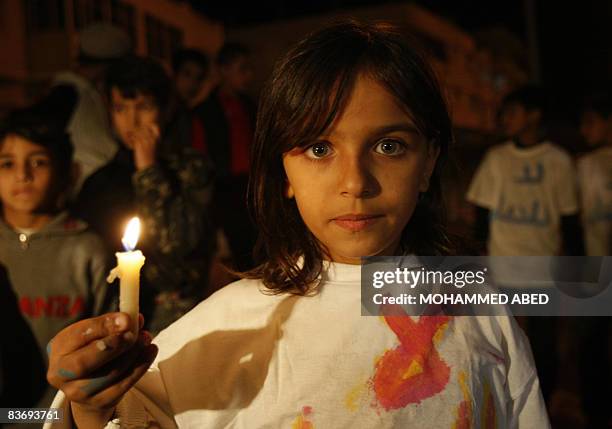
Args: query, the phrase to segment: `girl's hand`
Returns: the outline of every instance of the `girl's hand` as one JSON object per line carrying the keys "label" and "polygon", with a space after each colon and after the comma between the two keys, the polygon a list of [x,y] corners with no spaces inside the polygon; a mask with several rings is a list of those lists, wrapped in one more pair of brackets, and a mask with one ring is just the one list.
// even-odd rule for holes
{"label": "girl's hand", "polygon": [[[47,377],[50,384],[64,392],[71,405],[75,421],[85,427],[104,426],[111,416],[114,409],[123,396],[144,374],[157,354],[157,347],[151,344],[151,336],[147,331],[139,330],[138,339],[129,330],[129,315],[122,313],[110,313],[94,318],[82,320],[63,329],[52,339],[48,346],[49,362]],[[140,315],[139,323],[141,328],[144,320]]]}
{"label": "girl's hand", "polygon": [[141,128],[134,132],[132,136],[133,147],[135,166],[138,171],[141,171],[154,165],[156,161],[156,155],[160,132],[157,125],[153,124],[145,128]]}

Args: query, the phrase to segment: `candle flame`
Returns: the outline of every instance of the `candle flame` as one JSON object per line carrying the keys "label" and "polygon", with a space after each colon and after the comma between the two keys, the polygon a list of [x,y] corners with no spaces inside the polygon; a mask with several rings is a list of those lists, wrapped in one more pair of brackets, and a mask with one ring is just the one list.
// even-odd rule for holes
{"label": "candle flame", "polygon": [[125,230],[124,235],[122,239],[122,243],[126,251],[133,251],[136,247],[139,238],[140,232],[140,221],[138,217],[133,217],[129,222]]}

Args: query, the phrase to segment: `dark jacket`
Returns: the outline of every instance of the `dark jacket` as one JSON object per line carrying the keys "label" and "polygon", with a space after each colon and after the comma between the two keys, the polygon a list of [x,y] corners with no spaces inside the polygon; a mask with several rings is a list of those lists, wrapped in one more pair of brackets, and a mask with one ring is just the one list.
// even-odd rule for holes
{"label": "dark jacket", "polygon": [[[229,139],[229,125],[222,106],[219,96],[219,89],[217,86],[202,103],[195,107],[194,112],[201,120],[203,124],[208,153],[215,168],[215,172],[218,179],[222,180],[229,176],[231,171],[231,149]],[[239,97],[246,109],[253,129],[255,128],[256,106],[246,95],[240,95]]]}

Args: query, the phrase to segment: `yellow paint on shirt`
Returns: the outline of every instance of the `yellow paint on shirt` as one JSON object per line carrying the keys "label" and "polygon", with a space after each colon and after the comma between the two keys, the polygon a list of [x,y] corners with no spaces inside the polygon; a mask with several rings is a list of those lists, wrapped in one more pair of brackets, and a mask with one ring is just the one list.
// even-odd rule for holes
{"label": "yellow paint on shirt", "polygon": [[418,360],[414,359],[411,363],[406,371],[402,375],[402,379],[405,380],[412,377],[422,373],[423,372],[423,368],[421,364]]}
{"label": "yellow paint on shirt", "polygon": [[345,398],[345,405],[347,409],[351,411],[355,411],[358,409],[358,405],[361,397],[366,389],[366,383],[359,383],[348,392]]}

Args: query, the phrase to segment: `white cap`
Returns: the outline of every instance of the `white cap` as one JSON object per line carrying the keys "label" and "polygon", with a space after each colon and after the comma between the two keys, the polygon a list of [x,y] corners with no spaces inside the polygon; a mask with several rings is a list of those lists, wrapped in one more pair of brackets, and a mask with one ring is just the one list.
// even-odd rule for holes
{"label": "white cap", "polygon": [[96,23],[90,25],[82,30],[80,34],[80,52],[84,55],[97,59],[105,60],[106,59],[114,59],[122,57],[128,54],[131,49],[131,41],[128,35],[121,29],[107,23]]}

